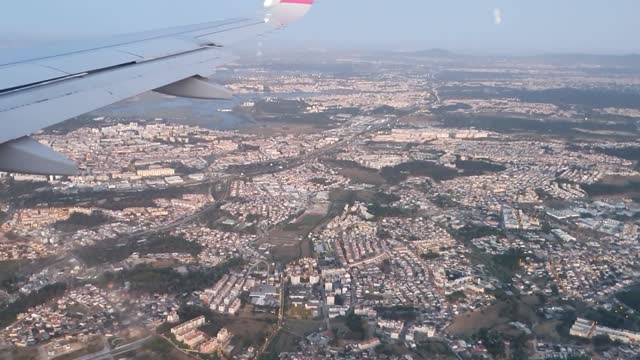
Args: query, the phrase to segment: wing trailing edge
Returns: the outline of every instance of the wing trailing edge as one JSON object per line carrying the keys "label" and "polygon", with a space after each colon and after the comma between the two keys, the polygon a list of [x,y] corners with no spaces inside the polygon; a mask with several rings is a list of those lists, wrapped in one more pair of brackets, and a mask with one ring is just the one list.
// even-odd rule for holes
{"label": "wing trailing edge", "polygon": [[233,99],[233,93],[222,86],[211,82],[206,78],[199,76],[195,76],[158,88],[153,91],[167,95],[188,98],[211,100],[229,100]]}

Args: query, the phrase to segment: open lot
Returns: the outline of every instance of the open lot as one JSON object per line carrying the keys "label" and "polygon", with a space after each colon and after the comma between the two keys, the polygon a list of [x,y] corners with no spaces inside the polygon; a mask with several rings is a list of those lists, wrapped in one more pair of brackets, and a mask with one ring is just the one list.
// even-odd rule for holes
{"label": "open lot", "polygon": [[468,337],[473,335],[480,329],[485,328],[489,329],[510,330],[509,322],[519,321],[528,325],[537,323],[538,319],[535,310],[536,301],[532,298],[526,298],[520,299],[512,298],[505,301],[501,301],[488,307],[469,313],[458,316],[446,330],[448,334],[459,337]]}
{"label": "open lot", "polygon": [[148,341],[139,349],[126,354],[131,358],[139,360],[182,360],[193,359],[176,348],[167,340],[157,335]]}
{"label": "open lot", "polygon": [[271,255],[274,260],[284,262],[288,262],[301,256],[301,239],[300,241],[301,232],[299,231],[276,230],[269,234],[269,236],[260,241],[259,244],[267,243],[272,245]]}
{"label": "open lot", "polygon": [[234,336],[232,343],[237,348],[247,347],[253,344],[262,344],[268,336],[274,331],[276,320],[275,316],[268,314],[253,314],[251,306],[245,306],[236,316],[216,313],[210,314],[211,318],[208,324],[201,329],[210,336],[215,336],[223,328],[229,330]]}

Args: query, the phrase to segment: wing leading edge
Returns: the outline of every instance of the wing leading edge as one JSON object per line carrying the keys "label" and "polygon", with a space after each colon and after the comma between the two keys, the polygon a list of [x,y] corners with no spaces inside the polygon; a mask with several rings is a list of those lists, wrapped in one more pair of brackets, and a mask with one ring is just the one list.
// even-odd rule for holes
{"label": "wing leading edge", "polygon": [[314,0],[267,0],[264,19],[234,19],[131,35],[85,44],[38,49],[18,50],[5,49],[0,51],[0,171],[52,175],[75,175],[76,169],[60,155],[29,138],[30,134],[52,125],[142,93],[153,90],[177,96],[207,99],[229,99],[232,95],[226,89],[207,80],[217,67],[234,59],[224,48],[241,40],[281,28],[305,15]]}

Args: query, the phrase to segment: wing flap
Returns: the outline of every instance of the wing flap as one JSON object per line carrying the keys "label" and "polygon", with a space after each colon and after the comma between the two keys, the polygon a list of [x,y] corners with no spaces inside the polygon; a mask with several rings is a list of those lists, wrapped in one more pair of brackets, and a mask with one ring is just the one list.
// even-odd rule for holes
{"label": "wing flap", "polygon": [[210,100],[231,100],[233,97],[233,93],[224,87],[220,85],[211,82],[206,78],[198,76],[194,76],[153,90],[159,93],[174,96]]}

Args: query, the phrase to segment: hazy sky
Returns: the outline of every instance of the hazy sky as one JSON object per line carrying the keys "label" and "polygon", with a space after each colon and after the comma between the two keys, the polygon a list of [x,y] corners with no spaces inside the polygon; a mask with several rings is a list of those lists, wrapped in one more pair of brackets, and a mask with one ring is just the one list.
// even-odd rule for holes
{"label": "hazy sky", "polygon": [[[381,0],[318,0],[308,18],[287,31],[274,35],[264,46],[278,46],[382,48],[397,50],[443,48],[459,51],[493,53],[587,52],[600,53],[623,53],[640,52],[640,0]],[[0,46],[15,45],[38,39],[44,40],[86,37],[138,31],[177,25],[181,25],[237,16],[257,15],[262,0],[0,0]]]}

